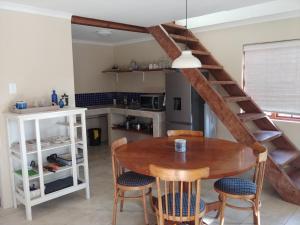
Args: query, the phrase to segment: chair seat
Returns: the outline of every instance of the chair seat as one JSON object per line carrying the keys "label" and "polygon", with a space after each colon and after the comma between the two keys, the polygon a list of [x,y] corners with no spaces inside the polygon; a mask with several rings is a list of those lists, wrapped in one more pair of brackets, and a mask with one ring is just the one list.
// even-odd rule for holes
{"label": "chair seat", "polygon": [[251,195],[256,194],[256,184],[253,182],[249,180],[240,178],[224,178],[215,182],[214,186],[216,189],[229,194],[238,195]]}
{"label": "chair seat", "polygon": [[155,182],[155,178],[150,176],[148,176],[133,172],[134,171],[129,171],[122,174],[117,178],[117,182],[119,185],[135,187],[140,186],[144,186],[152,183]]}
{"label": "chair seat", "polygon": [[[182,210],[182,216],[188,216],[188,195],[187,193],[183,193]],[[175,196],[175,216],[180,216],[180,193],[176,193]],[[173,215],[173,194],[169,193],[171,194],[168,194],[168,213],[169,215]],[[191,195],[190,214],[192,216],[194,216],[195,212],[195,207],[196,197],[195,195]],[[200,203],[200,212],[203,212],[205,209],[205,202],[201,199],[199,205]],[[163,197],[162,195],[162,201],[163,213],[166,214],[165,198],[165,194]]]}

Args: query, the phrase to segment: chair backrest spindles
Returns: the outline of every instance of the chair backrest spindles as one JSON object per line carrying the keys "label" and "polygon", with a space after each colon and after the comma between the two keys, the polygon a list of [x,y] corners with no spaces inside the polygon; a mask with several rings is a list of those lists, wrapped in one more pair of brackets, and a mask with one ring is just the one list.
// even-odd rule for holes
{"label": "chair backrest spindles", "polygon": [[164,180],[165,185],[164,186],[165,190],[165,194],[166,198],[165,199],[166,212],[167,216],[169,214],[168,201],[168,196],[169,198],[168,193],[168,187],[167,183],[169,182],[165,181]]}
{"label": "chair backrest spindles", "polygon": [[[191,200],[191,191],[192,193],[191,186],[191,182],[188,182],[188,202],[192,201]],[[188,206],[188,217],[190,217],[190,208],[191,208],[189,203]]]}
{"label": "chair backrest spindles", "polygon": [[[184,182],[180,181],[180,219],[182,222],[182,216],[183,206],[182,208],[183,204],[183,183]],[[189,202],[188,204],[190,204]]]}
{"label": "chair backrest spindles", "polygon": [[[196,190],[197,188],[196,197],[196,202],[200,202],[200,195],[201,191],[200,180],[197,180],[196,183]],[[195,224],[198,225],[199,223],[199,213],[195,214]],[[194,207],[196,207],[195,211],[198,212],[200,211],[200,204],[196,204],[196,206]]]}
{"label": "chair backrest spindles", "polygon": [[175,186],[175,182],[174,181],[172,182],[173,184],[172,196],[173,200],[172,198],[173,205],[172,203],[173,215],[173,219],[174,221],[176,216],[175,213],[175,192],[176,194],[175,189],[176,191]]}
{"label": "chair backrest spindles", "polygon": [[[195,220],[195,224],[198,225],[199,223],[200,207],[200,182],[202,178],[208,177],[209,173],[209,168],[203,168],[191,170],[182,170],[163,168],[159,167],[155,165],[150,165],[150,171],[151,175],[156,177],[157,184],[158,206],[160,225],[164,225],[164,219],[168,220],[180,222],[191,221]],[[196,205],[192,206],[192,196],[194,196]],[[193,216],[191,213],[191,208],[193,207],[194,211]],[[196,183],[194,192],[193,189],[193,183]],[[198,218],[198,222],[194,219]],[[162,184],[164,187],[160,188]],[[161,192],[164,190],[164,193]]]}

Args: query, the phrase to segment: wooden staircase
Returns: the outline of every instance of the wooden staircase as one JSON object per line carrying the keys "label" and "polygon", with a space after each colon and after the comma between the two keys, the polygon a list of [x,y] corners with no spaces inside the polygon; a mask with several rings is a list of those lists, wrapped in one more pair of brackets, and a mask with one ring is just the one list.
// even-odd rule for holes
{"label": "wooden staircase", "polygon": [[[191,32],[183,27],[172,23],[149,27],[148,30],[173,61],[176,58],[181,54],[182,50],[178,43],[184,43],[186,47],[192,50],[193,55],[199,58],[203,65],[201,69],[181,69],[181,73],[187,78],[197,92],[206,102],[231,133],[237,141],[245,144],[250,145],[257,141],[267,145],[269,148],[269,155],[266,170],[266,176],[275,189],[284,200],[300,205],[300,152],[296,147],[274,124],[234,80],[230,76],[210,53]],[[213,80],[207,80],[201,71],[208,70],[213,78]],[[252,132],[253,124],[256,130]],[[239,106],[237,111],[235,106]]]}

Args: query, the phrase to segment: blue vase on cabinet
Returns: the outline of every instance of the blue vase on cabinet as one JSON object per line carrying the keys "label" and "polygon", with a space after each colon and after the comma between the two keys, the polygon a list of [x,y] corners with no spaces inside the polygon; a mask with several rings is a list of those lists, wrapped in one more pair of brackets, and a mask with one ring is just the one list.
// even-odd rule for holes
{"label": "blue vase on cabinet", "polygon": [[58,105],[58,97],[55,90],[52,91],[51,99],[52,105]]}
{"label": "blue vase on cabinet", "polygon": [[63,99],[60,99],[59,103],[59,107],[62,108],[63,108],[65,104],[64,103]]}

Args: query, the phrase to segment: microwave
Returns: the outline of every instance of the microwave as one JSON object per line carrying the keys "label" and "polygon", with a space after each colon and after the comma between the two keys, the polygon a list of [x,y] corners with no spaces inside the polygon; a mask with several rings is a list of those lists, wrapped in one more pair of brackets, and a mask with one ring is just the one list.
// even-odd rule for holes
{"label": "microwave", "polygon": [[141,95],[140,98],[140,104],[142,109],[155,110],[162,110],[164,107],[164,95],[162,94],[149,94],[145,95]]}

